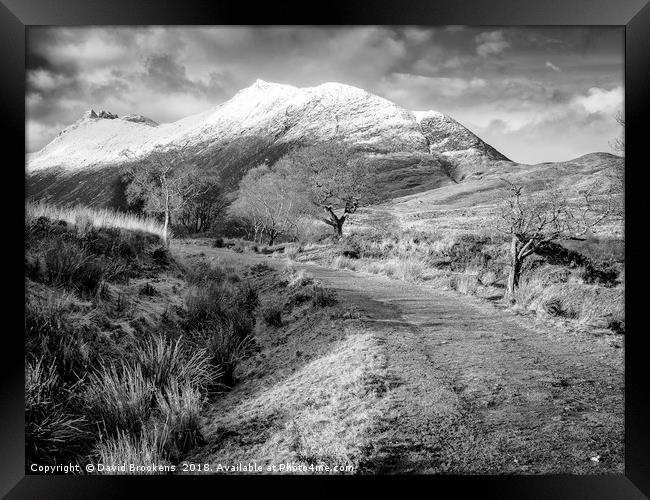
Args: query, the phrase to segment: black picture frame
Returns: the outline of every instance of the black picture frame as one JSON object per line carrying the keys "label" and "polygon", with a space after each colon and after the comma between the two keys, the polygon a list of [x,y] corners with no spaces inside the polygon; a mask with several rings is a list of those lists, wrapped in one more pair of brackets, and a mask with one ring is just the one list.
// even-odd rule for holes
{"label": "black picture frame", "polygon": [[[22,324],[24,278],[15,264],[20,259],[23,225],[15,205],[23,202],[18,187],[26,179],[18,172],[18,164],[24,163],[25,105],[25,27],[36,25],[194,25],[252,24],[349,25],[366,24],[411,25],[560,26],[599,25],[619,26],[625,30],[625,108],[626,126],[626,267],[635,271],[626,273],[626,400],[625,475],[583,476],[435,476],[413,477],[427,493],[438,493],[452,487],[455,497],[471,491],[493,498],[580,498],[591,499],[646,498],[650,493],[650,401],[645,364],[648,352],[642,313],[633,304],[633,298],[643,298],[645,275],[641,249],[645,212],[643,204],[644,142],[641,135],[646,133],[650,98],[650,6],[646,0],[405,0],[343,1],[311,5],[293,1],[254,4],[238,1],[165,0],[0,0],[0,119],[2,134],[7,141],[4,156],[5,192],[5,238],[9,244],[5,267],[16,272],[5,286],[8,320],[3,325],[3,357],[0,395],[2,403],[0,433],[0,494],[9,498],[110,498],[132,496],[136,485],[162,489],[167,493],[188,495],[190,487],[207,487],[213,494],[220,494],[226,485],[247,488],[252,477],[128,478],[124,477],[42,476],[25,475],[24,448],[24,366]],[[310,488],[312,478],[288,478],[282,489]],[[365,486],[374,483],[386,484],[386,477],[360,477]],[[390,484],[404,490],[404,477],[391,478]],[[254,478],[270,485],[275,478]],[[348,483],[351,478],[338,478]]]}

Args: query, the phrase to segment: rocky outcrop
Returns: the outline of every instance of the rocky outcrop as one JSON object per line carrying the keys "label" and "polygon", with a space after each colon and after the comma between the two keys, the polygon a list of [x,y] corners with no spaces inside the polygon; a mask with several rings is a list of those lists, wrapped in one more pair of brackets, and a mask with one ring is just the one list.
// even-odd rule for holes
{"label": "rocky outcrop", "polygon": [[119,115],[103,110],[102,110],[97,113],[91,108],[82,115],[82,119],[117,119]]}
{"label": "rocky outcrop", "polygon": [[158,123],[151,119],[137,114],[131,115],[124,115],[121,119],[125,121],[144,124],[155,127],[159,125]]}

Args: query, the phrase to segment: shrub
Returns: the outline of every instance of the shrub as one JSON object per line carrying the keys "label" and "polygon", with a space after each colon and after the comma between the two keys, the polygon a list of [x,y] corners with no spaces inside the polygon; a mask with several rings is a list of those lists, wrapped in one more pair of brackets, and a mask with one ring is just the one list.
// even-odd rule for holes
{"label": "shrub", "polygon": [[282,326],[282,314],[285,304],[283,300],[277,299],[271,299],[262,304],[261,309],[261,314],[262,318],[267,325],[278,327]]}

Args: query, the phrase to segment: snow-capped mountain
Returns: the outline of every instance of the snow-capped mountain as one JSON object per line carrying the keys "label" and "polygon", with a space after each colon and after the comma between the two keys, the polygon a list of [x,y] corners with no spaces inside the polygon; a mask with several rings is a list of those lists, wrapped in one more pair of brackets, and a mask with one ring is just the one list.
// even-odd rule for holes
{"label": "snow-capped mountain", "polygon": [[[56,186],[64,180],[88,180],[101,173],[104,184],[125,160],[124,151],[137,158],[144,157],[156,147],[181,148],[188,152],[205,168],[218,172],[227,186],[233,188],[248,169],[265,160],[274,161],[292,146],[335,138],[340,138],[353,144],[377,162],[381,173],[378,181],[387,193],[398,194],[431,188],[441,184],[460,180],[477,165],[508,159],[450,117],[434,111],[423,112],[407,110],[390,101],[355,87],[337,83],[326,83],[317,87],[301,88],[257,80],[253,85],[238,92],[233,98],[213,109],[165,125],[139,115],[118,116],[107,111],[87,112],[40,151],[27,156],[27,172],[31,179],[30,194],[39,195],[47,188],[47,196],[71,198]],[[73,189],[77,196],[83,193],[83,189]]]}

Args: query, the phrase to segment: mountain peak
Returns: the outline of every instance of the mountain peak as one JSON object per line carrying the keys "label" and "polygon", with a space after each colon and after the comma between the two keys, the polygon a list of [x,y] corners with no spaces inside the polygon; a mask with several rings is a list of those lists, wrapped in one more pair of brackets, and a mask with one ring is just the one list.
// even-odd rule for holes
{"label": "mountain peak", "polygon": [[95,119],[99,118],[108,119],[114,119],[118,118],[118,115],[105,110],[102,110],[97,113],[92,109],[83,112],[82,119]]}

